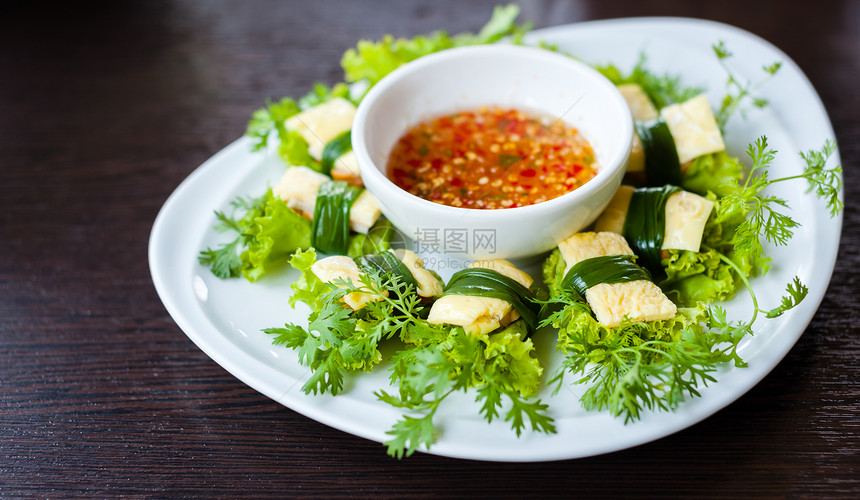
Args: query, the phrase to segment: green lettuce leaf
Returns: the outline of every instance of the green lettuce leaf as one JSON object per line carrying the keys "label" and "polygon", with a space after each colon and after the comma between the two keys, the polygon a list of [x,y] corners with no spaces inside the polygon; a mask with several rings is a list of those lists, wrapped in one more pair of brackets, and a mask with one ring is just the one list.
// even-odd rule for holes
{"label": "green lettuce leaf", "polygon": [[341,98],[351,100],[349,86],[344,83],[338,83],[330,87],[318,82],[314,85],[313,89],[298,101],[298,105],[301,110],[306,110],[329,101],[335,98]]}
{"label": "green lettuce leaf", "polygon": [[312,311],[318,311],[322,309],[322,303],[323,297],[327,292],[331,291],[331,287],[322,282],[311,270],[311,266],[316,262],[316,252],[312,247],[305,250],[298,250],[291,256],[290,261],[291,266],[299,271],[301,275],[297,280],[290,285],[294,293],[289,297],[289,303],[293,307],[299,302],[303,302],[310,307]]}
{"label": "green lettuce leaf", "polygon": [[529,28],[516,25],[515,20],[519,13],[519,7],[513,4],[505,6],[496,6],[490,20],[478,34],[464,33],[452,37],[444,31],[438,31],[426,36],[417,36],[411,39],[395,38],[388,34],[376,42],[361,40],[355,48],[347,50],[342,57],[341,64],[344,70],[346,82],[356,82],[366,80],[371,87],[385,76],[401,65],[428,54],[455,47],[493,43],[507,36],[520,36]]}
{"label": "green lettuce leaf", "polygon": [[287,206],[283,201],[273,195],[271,191],[266,192],[262,215],[253,218],[252,222],[244,234],[247,248],[241,255],[243,264],[242,273],[249,281],[254,282],[268,272],[283,267],[287,262],[291,254],[298,249],[310,247],[310,222]]}
{"label": "green lettuce leaf", "polygon": [[267,101],[266,106],[253,112],[252,117],[248,124],[247,128],[246,135],[254,141],[252,148],[255,151],[260,150],[267,146],[269,138],[272,132],[276,130],[279,136],[284,132],[284,122],[289,118],[299,113],[301,110],[294,99],[288,97],[276,102]]}
{"label": "green lettuce leaf", "polygon": [[527,338],[528,328],[524,321],[517,321],[497,332],[488,335],[484,352],[485,359],[492,367],[492,371],[510,387],[524,396],[529,396],[535,394],[539,388],[541,375],[543,371],[539,361],[534,355],[534,346],[531,339]]}
{"label": "green lettuce leaf", "polygon": [[542,265],[542,272],[545,285],[548,287],[550,295],[555,296],[559,294],[561,284],[563,280],[565,272],[566,264],[557,246],[549,255]]}
{"label": "green lettuce leaf", "polygon": [[700,252],[669,250],[670,257],[661,261],[668,277],[660,285],[664,292],[678,304],[690,307],[700,303],[710,303],[726,300],[732,297],[742,283],[736,278],[731,267],[722,262],[714,251]]}
{"label": "green lettuce leaf", "polygon": [[285,130],[279,132],[280,142],[278,146],[278,154],[284,162],[291,166],[305,166],[317,171],[321,170],[320,162],[312,157],[309,152],[309,144],[300,133],[294,130]]}
{"label": "green lettuce leaf", "polygon": [[743,179],[743,167],[738,158],[731,157],[724,151],[716,153],[703,155],[693,160],[682,175],[682,187],[686,190],[702,195],[712,192],[722,197],[733,190],[732,181],[735,181],[735,185]]}

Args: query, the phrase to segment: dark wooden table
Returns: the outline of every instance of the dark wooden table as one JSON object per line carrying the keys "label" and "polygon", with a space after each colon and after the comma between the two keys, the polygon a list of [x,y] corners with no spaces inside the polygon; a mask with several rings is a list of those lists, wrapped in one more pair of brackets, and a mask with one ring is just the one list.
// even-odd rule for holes
{"label": "dark wooden table", "polygon": [[400,462],[388,458],[380,445],[328,428],[275,403],[241,383],[192,344],[167,314],[151,284],[146,251],[152,221],[172,190],[203,161],[242,134],[250,113],[268,98],[304,94],[315,81],[340,81],[339,56],[360,38],[377,38],[385,33],[408,36],[443,28],[455,32],[480,28],[494,2],[195,2],[191,1],[54,3],[6,2],[0,8],[0,382],[0,496],[321,496],[579,496],[858,497],[860,493],[860,303],[860,222],[857,185],[860,162],[860,1],[708,2],[698,6],[679,1],[630,2],[523,2],[523,15],[541,27],[592,19],[647,15],[671,15],[710,18],[739,26],[766,38],[788,53],[811,78],[830,114],[841,149],[846,185],[845,223],[836,270],[823,304],[798,344],[765,380],[734,404],[689,429],[638,448],[586,459],[540,464],[502,464],[460,461],[421,454]]}

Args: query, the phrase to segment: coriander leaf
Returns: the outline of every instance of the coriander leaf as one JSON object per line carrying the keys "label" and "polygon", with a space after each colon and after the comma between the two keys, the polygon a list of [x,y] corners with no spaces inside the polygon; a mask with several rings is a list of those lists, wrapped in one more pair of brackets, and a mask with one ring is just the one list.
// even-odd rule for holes
{"label": "coriander leaf", "polygon": [[241,246],[243,238],[239,237],[233,241],[225,244],[214,250],[210,248],[200,252],[198,258],[199,264],[209,267],[214,275],[221,279],[234,278],[240,276],[242,265],[242,261],[238,252]]}
{"label": "coriander leaf", "polygon": [[616,85],[629,84],[638,84],[658,109],[674,103],[683,102],[705,91],[701,86],[690,87],[682,85],[680,76],[667,74],[657,74],[646,68],[647,56],[642,52],[637,63],[629,74],[625,75],[615,66],[611,64],[594,67]]}
{"label": "coriander leaf", "polygon": [[478,388],[477,393],[476,402],[484,401],[480,411],[486,420],[486,421],[491,423],[493,419],[499,416],[498,410],[502,405],[501,397],[502,391],[495,384],[487,384]]}
{"label": "coriander leaf", "polygon": [[297,348],[303,345],[309,334],[305,329],[295,325],[288,324],[283,328],[268,328],[263,330],[264,333],[276,336],[275,337],[272,344],[279,345],[283,345],[290,348]]}
{"label": "coriander leaf", "polygon": [[720,40],[717,44],[712,45],[712,49],[713,49],[718,59],[725,59],[731,57],[733,54],[729,51],[725,45],[724,41]]}
{"label": "coriander leaf", "polygon": [[539,400],[533,401],[528,401],[523,398],[515,391],[506,391],[505,394],[510,398],[512,405],[505,418],[506,421],[511,421],[512,427],[519,437],[525,427],[524,421],[527,419],[531,425],[532,430],[545,433],[555,433],[556,429],[553,419],[547,414],[548,406]]}
{"label": "coriander leaf", "polygon": [[701,306],[680,309],[672,320],[626,324],[610,329],[599,324],[585,308],[569,305],[555,315],[552,325],[559,329],[558,347],[566,355],[559,372],[551,378],[551,382],[561,384],[565,371],[578,376],[574,383],[588,386],[580,401],[586,409],[605,410],[616,416],[622,416],[626,422],[640,418],[642,410],[672,410],[686,398],[699,396],[698,387],[714,380],[712,374],[718,364],[730,359],[740,337],[724,343],[727,338],[718,336],[718,332],[706,327],[709,312]]}
{"label": "coriander leaf", "polygon": [[828,139],[825,142],[820,151],[810,150],[805,153],[801,152],[800,155],[807,165],[802,175],[808,181],[810,190],[814,190],[818,197],[827,200],[827,204],[831,217],[835,217],[843,208],[843,203],[838,197],[842,187],[842,168],[838,165],[830,169],[825,169],[827,161],[835,151],[836,143]]}
{"label": "coriander leaf", "polygon": [[781,305],[766,312],[766,318],[774,318],[780,316],[787,311],[798,305],[806,296],[808,293],[808,288],[800,281],[798,277],[795,277],[793,281],[787,285],[786,289],[787,295],[781,298]]}
{"label": "coriander leaf", "polygon": [[719,202],[717,222],[723,222],[733,218],[740,218],[744,221],[737,226],[732,242],[736,250],[756,257],[765,254],[759,237],[764,236],[766,240],[776,245],[786,245],[798,224],[789,216],[780,212],[779,207],[787,208],[787,201],[772,195],[763,195],[762,191],[773,182],[768,179],[767,169],[773,164],[776,152],[768,147],[767,138],[763,136],[748,146],[747,154],[753,162],[752,168],[747,169],[747,178],[742,186],[735,181],[730,182],[730,190]]}
{"label": "coriander leaf", "polygon": [[301,389],[306,393],[323,394],[327,392],[333,395],[337,395],[343,388],[343,363],[338,351],[333,348],[323,352],[317,356],[318,363],[314,363],[310,378]]}
{"label": "coriander leaf", "polygon": [[343,339],[350,335],[354,330],[355,318],[351,317],[352,310],[344,306],[340,301],[344,294],[341,290],[329,292],[327,299],[323,301],[323,306],[321,310],[312,314],[309,322],[308,331],[317,334],[324,347],[338,347],[343,343]]}
{"label": "coriander leaf", "polygon": [[226,215],[223,211],[216,211],[214,212],[219,223],[214,226],[214,229],[220,232],[227,231],[233,231],[241,233],[243,229],[241,225],[241,221],[231,216]]}
{"label": "coriander leaf", "polygon": [[432,420],[435,411],[418,418],[407,416],[403,416],[386,434],[393,436],[393,438],[383,443],[388,447],[387,451],[390,456],[400,459],[405,456],[410,457],[421,445],[428,449],[435,441],[434,428]]}
{"label": "coriander leaf", "polygon": [[748,82],[744,83],[732,71],[727,62],[733,55],[726,46],[723,40],[711,46],[717,58],[727,75],[726,87],[727,92],[715,117],[721,132],[725,133],[725,127],[731,117],[739,110],[743,116],[744,112],[741,107],[746,100],[751,100],[753,105],[759,108],[767,106],[767,100],[756,96],[755,92],[772,77],[776,75],[782,64],[778,61],[762,67],[765,74],[764,78],[755,83]]}

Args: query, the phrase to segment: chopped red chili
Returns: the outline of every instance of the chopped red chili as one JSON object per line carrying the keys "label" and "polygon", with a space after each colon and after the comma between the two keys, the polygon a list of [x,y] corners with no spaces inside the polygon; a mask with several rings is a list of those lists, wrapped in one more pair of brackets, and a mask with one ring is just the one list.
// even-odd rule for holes
{"label": "chopped red chili", "polygon": [[[496,209],[530,205],[558,197],[575,189],[594,177],[596,170],[593,151],[587,140],[575,129],[556,119],[529,114],[518,110],[493,107],[455,113],[423,122],[406,132],[393,148],[387,167],[389,177],[400,187],[418,196],[438,203],[465,208]],[[461,187],[450,191],[449,186]],[[528,179],[526,185],[518,181]]]}

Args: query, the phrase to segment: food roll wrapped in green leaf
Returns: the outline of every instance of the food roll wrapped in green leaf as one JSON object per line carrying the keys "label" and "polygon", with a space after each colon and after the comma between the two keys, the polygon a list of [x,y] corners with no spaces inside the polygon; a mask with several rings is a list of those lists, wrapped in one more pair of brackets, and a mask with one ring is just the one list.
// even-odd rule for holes
{"label": "food roll wrapped in green leaf", "polygon": [[533,282],[531,276],[515,267],[512,263],[503,259],[495,259],[474,262],[470,268],[460,271],[453,276],[444,295],[433,304],[428,321],[435,324],[451,324],[461,326],[467,333],[486,334],[523,316],[532,331],[536,324],[536,315],[532,301],[533,295],[529,289]]}
{"label": "food roll wrapped in green leaf", "polygon": [[342,181],[333,181],[328,177],[307,167],[295,166],[288,169],[273,190],[276,195],[285,201],[290,208],[313,220],[312,243],[316,249],[326,253],[346,254],[349,247],[349,235],[350,231],[366,235],[380,217],[381,212],[375,199],[368,191],[348,184]]}
{"label": "food roll wrapped in green leaf", "polygon": [[291,259],[291,265],[301,272],[301,278],[291,285],[294,292],[289,302],[294,306],[301,301],[311,309],[307,327],[290,323],[281,328],[270,328],[263,331],[275,336],[274,342],[299,351],[299,362],[312,370],[312,376],[302,389],[307,393],[338,393],[342,390],[344,374],[358,370],[370,370],[383,359],[378,344],[387,339],[403,337],[407,328],[426,317],[426,302],[442,293],[443,286],[436,276],[423,268],[423,263],[414,253],[407,251],[401,252],[399,257],[392,251],[361,257],[357,259],[338,255],[317,259],[314,249],[296,252]]}
{"label": "food roll wrapped in green leaf", "polygon": [[651,280],[648,274],[632,263],[632,259],[606,259],[610,256],[634,256],[633,252],[622,235],[611,232],[585,232],[575,234],[561,242],[558,247],[565,264],[565,277],[560,284],[559,290],[569,290],[572,283],[581,283],[576,292],[584,297],[599,323],[608,327],[615,327],[627,321],[638,322],[671,319],[678,309]]}

